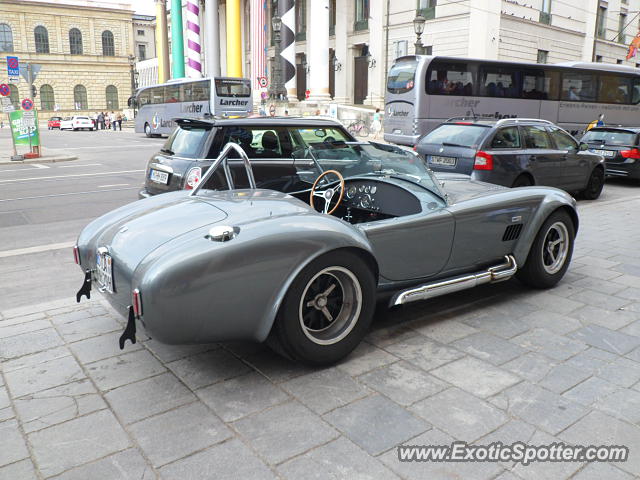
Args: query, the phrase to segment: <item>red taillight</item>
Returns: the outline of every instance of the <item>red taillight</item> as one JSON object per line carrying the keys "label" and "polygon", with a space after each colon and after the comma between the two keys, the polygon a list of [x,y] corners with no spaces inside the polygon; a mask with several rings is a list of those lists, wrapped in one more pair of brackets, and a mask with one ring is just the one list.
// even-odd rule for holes
{"label": "red taillight", "polygon": [[417,145],[414,145],[412,148],[414,152],[417,152]]}
{"label": "red taillight", "polygon": [[142,316],[142,305],[141,294],[139,290],[138,289],[134,289],[132,293],[132,303],[134,314],[137,318]]}
{"label": "red taillight", "polygon": [[191,190],[195,188],[199,182],[201,178],[201,174],[202,172],[200,167],[195,167],[190,169],[187,175],[185,183],[184,189]]}
{"label": "red taillight", "polygon": [[80,265],[80,256],[78,247],[77,245],[73,247],[73,252],[74,260],[77,265]]}
{"label": "red taillight", "polygon": [[633,159],[640,159],[640,150],[637,148],[633,148],[633,149],[621,151],[620,153],[624,158]]}
{"label": "red taillight", "polygon": [[474,125],[474,123],[470,122],[455,122],[455,124],[460,125]]}
{"label": "red taillight", "polygon": [[493,170],[493,157],[492,155],[482,151],[477,151],[474,162],[474,170]]}

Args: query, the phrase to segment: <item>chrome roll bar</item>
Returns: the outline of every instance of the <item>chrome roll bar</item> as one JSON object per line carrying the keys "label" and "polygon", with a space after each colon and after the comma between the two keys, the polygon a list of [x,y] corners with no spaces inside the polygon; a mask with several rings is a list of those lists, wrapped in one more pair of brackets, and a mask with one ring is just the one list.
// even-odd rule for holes
{"label": "chrome roll bar", "polygon": [[250,161],[246,153],[237,143],[229,142],[224,147],[219,155],[201,179],[197,186],[190,192],[189,196],[194,196],[209,179],[221,164],[222,164],[229,190],[233,190],[235,187],[228,162],[230,152],[234,150],[239,154],[244,164],[249,183],[249,187],[253,189],[257,188]]}

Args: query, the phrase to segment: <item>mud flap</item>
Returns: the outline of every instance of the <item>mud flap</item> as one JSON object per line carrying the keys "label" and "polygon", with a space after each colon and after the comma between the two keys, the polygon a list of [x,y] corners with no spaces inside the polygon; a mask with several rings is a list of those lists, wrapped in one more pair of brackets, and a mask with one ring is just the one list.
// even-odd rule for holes
{"label": "mud flap", "polygon": [[129,306],[128,321],[125,329],[123,333],[119,339],[119,345],[121,350],[123,350],[127,339],[131,340],[132,344],[136,344],[136,332],[135,317],[134,313],[133,306]]}
{"label": "mud flap", "polygon": [[81,289],[77,292],[76,297],[77,303],[79,303],[83,295],[85,295],[87,299],[90,299],[90,294],[92,287],[91,270],[87,270],[85,273],[85,278]]}

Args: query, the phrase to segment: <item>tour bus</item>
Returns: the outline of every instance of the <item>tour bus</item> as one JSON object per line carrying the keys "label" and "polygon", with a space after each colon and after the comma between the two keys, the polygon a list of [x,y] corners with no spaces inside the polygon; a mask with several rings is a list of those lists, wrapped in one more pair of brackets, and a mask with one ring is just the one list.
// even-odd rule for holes
{"label": "tour bus", "polygon": [[523,117],[547,119],[576,135],[584,131],[589,123],[604,115],[603,121],[608,125],[635,126],[640,125],[640,70],[628,66],[599,63],[576,62],[557,64],[544,64],[496,61],[438,56],[403,56],[395,61],[388,73],[385,110],[384,139],[389,142],[406,145],[414,145],[418,139],[449,118],[460,117],[495,119]]}
{"label": "tour bus", "polygon": [[253,108],[250,80],[245,78],[219,77],[198,79],[176,79],[168,82],[139,89],[136,93],[134,101],[138,111],[135,121],[135,132],[144,133],[148,136],[157,136],[171,133],[175,126],[174,118],[201,118],[239,116],[245,116],[251,113]]}

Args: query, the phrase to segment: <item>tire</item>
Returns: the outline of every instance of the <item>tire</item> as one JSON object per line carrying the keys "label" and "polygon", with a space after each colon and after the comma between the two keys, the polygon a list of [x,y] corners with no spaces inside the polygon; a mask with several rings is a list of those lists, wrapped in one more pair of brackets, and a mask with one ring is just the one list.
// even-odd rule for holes
{"label": "tire", "polygon": [[515,180],[511,188],[525,187],[534,185],[530,177],[526,175],[519,175]]}
{"label": "tire", "polygon": [[549,216],[540,229],[532,245],[525,263],[521,269],[516,273],[517,278],[523,283],[534,288],[545,289],[553,287],[561,280],[569,266],[574,247],[575,229],[573,222],[568,213],[562,210],[557,210]]}
{"label": "tire", "polygon": [[[370,269],[360,257],[346,252],[333,252],[314,260],[298,275],[290,287],[281,305],[267,343],[278,353],[307,365],[316,366],[331,365],[345,357],[357,346],[368,331],[376,306],[376,281]],[[333,319],[329,321],[323,312],[325,309]],[[351,300],[350,304],[344,302],[345,298]]]}
{"label": "tire", "polygon": [[73,127],[72,128],[73,131],[77,131],[77,128]]}
{"label": "tire", "polygon": [[353,137],[355,137],[358,133],[357,129],[353,126],[349,126],[347,130],[349,134]]}
{"label": "tire", "polygon": [[597,199],[600,195],[603,189],[605,180],[605,175],[603,169],[596,167],[591,173],[587,186],[581,193],[581,196],[585,199],[589,200],[593,200]]}
{"label": "tire", "polygon": [[144,131],[147,138],[151,138],[153,136],[151,133],[151,128],[149,124],[147,123],[145,123],[144,127]]}
{"label": "tire", "polygon": [[370,130],[368,126],[365,125],[364,124],[358,133],[358,136],[363,137],[368,137],[370,134]]}

